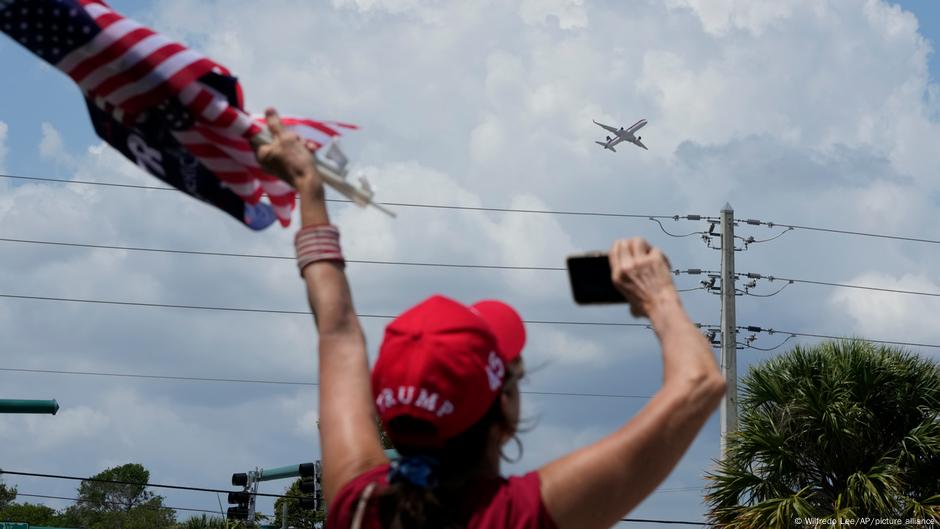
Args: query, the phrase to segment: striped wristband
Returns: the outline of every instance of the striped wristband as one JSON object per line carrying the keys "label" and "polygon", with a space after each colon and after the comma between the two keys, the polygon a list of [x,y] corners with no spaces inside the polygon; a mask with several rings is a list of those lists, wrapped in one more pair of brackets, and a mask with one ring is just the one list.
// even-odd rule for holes
{"label": "striped wristband", "polygon": [[303,227],[295,234],[295,245],[297,264],[301,277],[306,266],[319,261],[334,261],[345,267],[345,262],[339,242],[339,231],[334,225],[315,225]]}

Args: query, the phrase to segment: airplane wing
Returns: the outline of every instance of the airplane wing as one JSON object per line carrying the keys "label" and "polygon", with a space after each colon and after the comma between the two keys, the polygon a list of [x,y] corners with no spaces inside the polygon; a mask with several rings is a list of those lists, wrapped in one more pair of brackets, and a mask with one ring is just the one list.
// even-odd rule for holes
{"label": "airplane wing", "polygon": [[633,139],[633,143],[642,148],[646,150],[648,150],[648,149],[639,139],[635,139],[634,141]]}
{"label": "airplane wing", "polygon": [[595,124],[601,127],[610,132],[617,134],[620,132],[617,128],[602,124],[592,120]]}
{"label": "airplane wing", "polygon": [[631,134],[634,133],[643,127],[647,124],[647,120],[645,119],[641,119],[630,127],[628,128],[626,132]]}

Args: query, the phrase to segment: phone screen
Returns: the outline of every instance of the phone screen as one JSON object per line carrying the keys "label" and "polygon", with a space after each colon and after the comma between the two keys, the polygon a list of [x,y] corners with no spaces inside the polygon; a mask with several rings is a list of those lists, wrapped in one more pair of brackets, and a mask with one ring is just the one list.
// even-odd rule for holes
{"label": "phone screen", "polygon": [[628,303],[623,296],[614,286],[611,279],[611,271],[607,254],[603,253],[591,253],[589,254],[569,256],[567,260],[567,266],[573,294],[576,303],[581,304],[616,303]]}

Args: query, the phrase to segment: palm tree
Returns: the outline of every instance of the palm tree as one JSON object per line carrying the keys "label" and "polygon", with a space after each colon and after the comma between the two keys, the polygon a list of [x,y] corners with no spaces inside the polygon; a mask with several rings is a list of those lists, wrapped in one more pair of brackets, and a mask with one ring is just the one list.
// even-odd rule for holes
{"label": "palm tree", "polygon": [[241,521],[235,521],[227,520],[220,516],[208,516],[204,514],[199,517],[193,517],[177,525],[175,529],[247,529],[247,525]]}
{"label": "palm tree", "polygon": [[809,518],[850,519],[879,518],[902,519],[901,527],[911,518],[940,521],[940,365],[896,348],[859,341],[842,341],[797,348],[751,369],[743,379],[739,431],[729,437],[727,454],[710,475],[706,499],[710,522],[726,529],[797,528],[796,518]]}

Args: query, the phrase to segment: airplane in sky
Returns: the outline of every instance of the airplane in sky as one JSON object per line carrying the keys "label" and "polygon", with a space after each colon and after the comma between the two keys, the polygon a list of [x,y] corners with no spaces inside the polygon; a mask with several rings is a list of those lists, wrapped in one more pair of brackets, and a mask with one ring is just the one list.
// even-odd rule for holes
{"label": "airplane in sky", "polygon": [[647,124],[647,119],[641,119],[627,129],[620,127],[619,129],[593,121],[597,125],[616,135],[614,136],[607,136],[605,141],[595,141],[599,145],[616,153],[614,146],[624,141],[630,142],[648,151],[646,146],[641,141],[641,137],[633,134]]}

